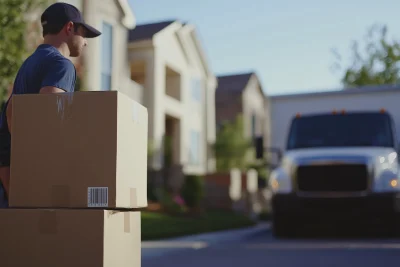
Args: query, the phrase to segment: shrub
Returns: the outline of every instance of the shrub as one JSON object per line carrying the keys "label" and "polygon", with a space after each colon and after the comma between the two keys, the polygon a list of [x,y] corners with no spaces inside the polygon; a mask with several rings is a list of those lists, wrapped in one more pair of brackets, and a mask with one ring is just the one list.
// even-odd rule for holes
{"label": "shrub", "polygon": [[204,196],[204,187],[203,178],[200,176],[186,176],[185,181],[181,190],[182,194],[182,196],[187,206],[192,208],[199,207]]}
{"label": "shrub", "polygon": [[268,210],[263,210],[259,215],[259,220],[262,221],[269,221],[271,218],[271,216],[270,212],[266,211]]}
{"label": "shrub", "polygon": [[165,189],[161,189],[161,194],[160,192],[161,197],[160,201],[162,206],[167,212],[175,214],[180,214],[186,212],[186,208],[185,203],[181,202],[179,198],[181,197],[174,195],[173,195]]}
{"label": "shrub", "polygon": [[148,179],[147,186],[147,192],[148,200],[153,201],[154,201],[154,202],[158,200],[156,194],[155,189],[156,189],[153,182],[149,180]]}

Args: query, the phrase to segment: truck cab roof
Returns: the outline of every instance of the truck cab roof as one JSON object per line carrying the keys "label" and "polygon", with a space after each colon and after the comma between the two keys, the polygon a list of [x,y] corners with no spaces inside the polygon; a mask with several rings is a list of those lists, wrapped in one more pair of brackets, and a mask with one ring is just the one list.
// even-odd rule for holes
{"label": "truck cab roof", "polygon": [[321,117],[324,116],[343,115],[359,115],[366,114],[364,115],[371,114],[385,114],[391,117],[389,113],[386,112],[386,110],[382,109],[379,111],[352,111],[338,110],[334,110],[330,112],[319,112],[302,114],[298,112],[294,118],[294,119],[301,118]]}

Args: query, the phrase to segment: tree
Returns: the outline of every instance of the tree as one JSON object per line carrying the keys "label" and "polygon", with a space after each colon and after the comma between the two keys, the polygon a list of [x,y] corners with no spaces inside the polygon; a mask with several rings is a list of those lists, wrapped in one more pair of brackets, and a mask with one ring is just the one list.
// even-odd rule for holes
{"label": "tree", "polygon": [[[360,50],[360,43],[357,41],[353,41],[352,48],[352,64],[344,69],[341,80],[342,84],[346,87],[355,87],[368,85],[391,84],[397,84],[400,80],[400,42],[394,39],[389,40],[388,35],[388,30],[386,25],[381,25],[377,24],[370,27],[367,32],[364,45],[364,50]],[[342,58],[335,50],[334,52],[337,60],[336,64],[336,68],[341,69],[341,64]]]}
{"label": "tree", "polygon": [[19,68],[28,54],[27,44],[26,39],[29,22],[27,15],[49,1],[46,0],[0,0],[0,81],[0,93],[1,103],[5,100],[8,90],[14,79]]}
{"label": "tree", "polygon": [[234,168],[244,169],[247,165],[248,152],[251,147],[251,142],[245,138],[244,133],[243,118],[242,116],[238,116],[235,121],[226,123],[218,133],[215,141],[214,148],[216,159],[216,165],[217,171],[225,172],[230,170]]}

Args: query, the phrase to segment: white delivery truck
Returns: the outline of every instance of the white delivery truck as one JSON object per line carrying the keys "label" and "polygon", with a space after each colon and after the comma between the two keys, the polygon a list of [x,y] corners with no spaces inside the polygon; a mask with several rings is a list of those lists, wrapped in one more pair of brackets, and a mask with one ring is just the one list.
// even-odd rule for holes
{"label": "white delivery truck", "polygon": [[[332,221],[339,218],[359,219],[360,226],[370,219],[379,219],[385,223],[383,227],[400,228],[399,212],[400,174],[399,166],[400,160],[399,153],[400,92],[399,88],[380,88],[380,92],[370,88],[363,92],[357,90],[318,94],[313,96],[302,95],[297,98],[293,98],[290,106],[290,97],[282,98],[284,103],[271,99],[272,112],[282,109],[281,117],[278,113],[271,113],[272,145],[274,141],[274,135],[279,137],[274,143],[284,151],[278,167],[271,172],[269,183],[272,193],[270,201],[272,213],[272,226],[274,235],[278,237],[292,235],[301,230],[303,225],[316,219],[325,218]],[[273,132],[287,128],[285,132]],[[285,119],[291,111],[292,117]],[[274,125],[281,126],[274,129]],[[281,140],[282,135],[285,141]]]}

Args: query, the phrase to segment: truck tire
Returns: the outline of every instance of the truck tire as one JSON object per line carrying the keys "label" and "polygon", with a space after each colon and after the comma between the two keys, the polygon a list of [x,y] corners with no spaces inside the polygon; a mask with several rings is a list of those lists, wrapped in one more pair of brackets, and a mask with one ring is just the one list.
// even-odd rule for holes
{"label": "truck tire", "polygon": [[399,212],[395,212],[394,214],[394,218],[391,225],[392,227],[392,236],[397,238],[400,237],[400,214]]}

